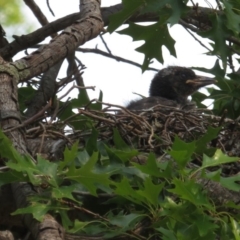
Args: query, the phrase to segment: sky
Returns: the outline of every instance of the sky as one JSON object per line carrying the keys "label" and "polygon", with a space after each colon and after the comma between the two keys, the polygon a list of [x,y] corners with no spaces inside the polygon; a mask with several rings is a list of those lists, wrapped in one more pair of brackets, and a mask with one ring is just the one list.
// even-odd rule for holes
{"label": "sky", "polygon": [[[144,96],[148,96],[149,85],[156,72],[152,71],[147,71],[143,73],[140,68],[95,54],[85,53],[77,53],[77,56],[87,68],[84,71],[83,77],[86,86],[96,86],[96,91],[89,90],[90,99],[97,98],[99,94],[99,90],[103,90],[103,101],[114,104],[127,105],[131,100],[139,98],[134,92]],[[164,58],[164,63],[163,65],[156,61],[150,66],[159,69],[159,70],[170,65],[175,65],[189,67],[199,67],[212,68],[216,60],[216,57],[205,55],[206,50],[190,36],[184,28],[179,25],[176,25],[170,28],[170,33],[177,43],[175,45],[177,54],[177,58],[170,55],[167,49],[163,46]],[[143,54],[139,53],[134,50],[142,44],[142,42],[133,42],[131,37],[115,33],[111,34],[107,33],[103,36],[113,55],[119,56],[136,62],[142,64],[144,58]],[[79,7],[79,0],[71,0],[71,4],[66,0],[53,0],[49,1],[51,7],[55,14],[55,17],[52,16],[46,5],[46,1],[40,0],[35,0],[46,16],[49,22],[78,11]],[[97,48],[106,51],[105,47],[99,37],[98,37],[80,46],[84,48]],[[31,22],[35,22],[36,30],[40,25],[35,18],[29,9],[26,6],[24,10]],[[110,6],[122,2],[117,0],[102,0],[102,6]],[[65,62],[65,68],[62,68],[59,78],[65,77],[67,64]],[[207,6],[208,3],[203,0],[200,0],[202,5]],[[69,95],[72,97],[77,94],[77,90]],[[215,0],[207,0],[211,3],[215,6]],[[22,54],[18,54],[15,59],[19,58]],[[49,42],[50,39],[46,39],[45,42]],[[205,38],[202,42],[206,43]]]}

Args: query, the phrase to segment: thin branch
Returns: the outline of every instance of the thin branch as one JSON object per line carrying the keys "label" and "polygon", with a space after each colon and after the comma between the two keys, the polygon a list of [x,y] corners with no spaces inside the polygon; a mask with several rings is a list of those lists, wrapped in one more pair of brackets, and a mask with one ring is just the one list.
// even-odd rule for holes
{"label": "thin branch", "polygon": [[99,35],[105,47],[108,52],[108,53],[112,55],[111,51],[108,46],[106,42],[103,37],[103,34],[101,34]]}
{"label": "thin branch", "polygon": [[55,17],[55,15],[53,11],[50,6],[49,1],[50,0],[45,1],[47,2],[47,5],[49,10],[54,17]]}
{"label": "thin branch", "polygon": [[[35,0],[24,0],[25,4],[30,8],[34,15],[42,26],[44,26],[48,24],[49,24],[49,22],[44,14],[39,7],[34,1]],[[56,36],[56,33],[53,33],[51,36],[52,38]]]}
{"label": "thin branch", "polygon": [[223,10],[221,5],[219,1],[220,0],[216,0],[217,5],[220,11],[222,11]]}
{"label": "thin branch", "polygon": [[5,58],[10,56],[14,56],[17,53],[38,43],[42,41],[47,37],[51,35],[51,36],[58,31],[59,31],[67,27],[73,23],[77,20],[81,18],[82,13],[74,13],[59,19],[48,24],[43,27],[38,29],[30,34],[24,35],[20,37],[15,37],[15,41],[12,42],[6,46],[0,49],[0,55]]}
{"label": "thin branch", "polygon": [[196,41],[202,46],[205,48],[209,51],[211,51],[211,49],[210,49],[205,45],[197,38],[195,37],[193,33],[191,33],[186,27],[185,29],[195,40]]}
{"label": "thin branch", "polygon": [[[119,61],[127,63],[141,68],[142,66],[142,65],[137,63],[130,60],[128,60],[124,58],[110,54],[101,50],[97,49],[82,48],[78,48],[76,51],[84,53],[94,53],[102,55],[109,58],[116,59],[114,60]],[[149,67],[147,70],[158,71],[160,70],[158,69]]]}
{"label": "thin branch", "polygon": [[93,89],[91,90],[95,91],[95,86],[88,86],[86,87],[78,86],[74,84],[73,85],[64,95],[63,95],[59,98],[57,99],[60,100],[69,94],[74,88],[83,89]]}
{"label": "thin branch", "polygon": [[46,111],[46,110],[50,108],[52,104],[52,102],[50,99],[49,102],[37,113],[33,116],[22,122],[22,124],[20,124],[12,128],[11,128],[4,130],[4,133],[10,132],[17,129],[21,128],[28,125],[29,124],[35,121],[40,117],[43,116]]}
{"label": "thin branch", "polygon": [[[230,68],[231,68],[232,72],[236,72],[235,71],[233,63],[233,58],[232,54],[229,54],[228,56],[228,60]],[[231,45],[232,47],[232,42],[229,41],[229,46],[230,50],[232,48]]]}
{"label": "thin branch", "polygon": [[183,20],[181,18],[179,21],[179,25],[180,23],[185,29],[189,29],[193,31],[194,32],[198,32],[199,31],[198,28],[190,24],[189,24]]}

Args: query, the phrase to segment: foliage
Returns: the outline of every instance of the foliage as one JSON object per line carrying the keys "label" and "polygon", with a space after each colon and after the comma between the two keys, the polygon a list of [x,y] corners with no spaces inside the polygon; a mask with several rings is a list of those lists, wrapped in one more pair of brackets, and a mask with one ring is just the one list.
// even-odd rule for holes
{"label": "foliage", "polygon": [[[214,8],[210,8],[206,17],[211,22],[211,26],[206,29],[203,27],[195,28],[195,33],[199,40],[206,38],[210,40],[211,49],[206,54],[217,56],[221,62],[223,68],[220,67],[219,60],[212,69],[195,68],[214,75],[218,81],[217,86],[220,89],[209,89],[210,96],[201,95],[198,93],[193,96],[193,100],[197,102],[199,107],[203,106],[199,100],[200,95],[201,101],[207,98],[214,99],[214,113],[221,115],[226,108],[228,110],[227,115],[232,118],[236,118],[240,114],[239,93],[239,75],[232,72],[225,77],[227,66],[232,66],[232,62],[238,57],[234,54],[239,52],[239,45],[236,43],[228,42],[227,39],[234,37],[238,38],[240,30],[240,24],[239,20],[240,12],[240,6],[238,1],[232,1],[220,0],[222,11],[217,12]],[[138,12],[145,14],[149,13],[159,19],[156,23],[146,26],[129,22],[128,27],[118,33],[129,35],[135,41],[144,40],[143,46],[135,49],[145,55],[141,70],[145,71],[152,60],[155,59],[163,64],[162,46],[165,46],[173,56],[176,56],[175,49],[175,42],[169,34],[168,29],[169,25],[178,24],[179,19],[185,17],[187,11],[193,10],[197,12],[202,10],[198,6],[190,7],[186,4],[190,1],[177,0],[173,0],[158,1],[154,0],[142,1],[131,1],[123,0],[123,10],[112,16],[108,30],[112,32]]]}
{"label": "foliage", "polygon": [[[146,164],[132,163],[132,157],[140,155],[139,151],[127,147],[116,130],[114,136],[115,147],[110,147],[103,143],[97,144],[97,133],[89,139],[89,146],[97,146],[96,151],[84,149],[79,150],[77,141],[71,149],[65,148],[64,159],[58,163],[48,161],[38,156],[37,163],[33,163],[28,156],[22,156],[13,148],[4,134],[0,131],[0,144],[1,156],[10,159],[6,164],[11,170],[0,174],[0,185],[17,181],[24,181],[29,182],[36,186],[40,187],[41,191],[30,198],[31,205],[23,209],[19,209],[13,214],[31,213],[37,220],[41,221],[44,215],[49,211],[61,216],[62,223],[69,232],[78,233],[104,234],[105,238],[112,238],[124,234],[141,238],[133,232],[145,222],[147,229],[144,235],[151,237],[158,236],[162,239],[214,239],[221,234],[221,239],[233,239],[239,230],[238,215],[233,213],[228,213],[221,210],[220,206],[215,206],[200,186],[196,181],[199,172],[209,179],[213,179],[212,175],[207,174],[206,169],[212,166],[217,166],[221,164],[238,161],[237,157],[229,157],[218,150],[211,157],[204,154],[202,166],[191,171],[185,166],[191,161],[195,154],[195,150],[204,151],[205,145],[200,150],[197,141],[185,143],[177,137],[169,153],[175,161],[159,162],[154,153],[149,154]],[[238,181],[240,177],[230,178],[213,178],[225,187],[238,192],[240,188],[236,183],[234,188],[232,183]],[[123,159],[118,157],[121,151],[129,155]],[[73,220],[71,213],[74,209],[77,219]],[[236,208],[229,204],[230,208]],[[210,140],[205,137],[206,141]]]}
{"label": "foliage", "polygon": [[[209,127],[204,135],[190,142],[185,142],[176,135],[172,148],[167,151],[161,156],[157,156],[153,153],[143,153],[126,143],[121,137],[117,129],[114,129],[111,136],[104,140],[100,138],[92,118],[81,113],[82,107],[101,111],[103,95],[101,91],[97,102],[90,101],[86,89],[81,89],[77,98],[66,101],[56,101],[59,109],[54,127],[55,132],[60,129],[62,134],[64,128],[69,127],[74,131],[79,142],[75,142],[70,148],[66,147],[63,158],[57,162],[51,162],[38,155],[35,162],[29,155],[20,155],[12,146],[9,140],[0,131],[0,153],[1,157],[9,160],[5,163],[9,170],[0,172],[0,186],[14,182],[28,182],[42,190],[29,198],[31,204],[25,208],[17,209],[14,214],[30,213],[39,221],[43,220],[44,215],[49,212],[60,218],[64,227],[68,232],[86,234],[103,234],[105,238],[113,238],[122,235],[138,239],[148,238],[173,239],[217,239],[220,235],[222,239],[239,239],[240,223],[239,214],[235,213],[240,209],[235,203],[228,202],[223,205],[216,205],[199,182],[199,178],[219,183],[223,187],[232,191],[239,192],[239,175],[225,177],[222,173],[222,165],[238,162],[239,158],[225,155],[221,150],[209,146],[209,142],[216,138],[221,128]],[[214,66],[210,69],[200,68],[195,69],[214,75],[218,81],[217,85],[218,89],[208,89],[210,95],[208,97],[198,92],[192,97],[199,107],[203,106],[202,101],[207,98],[214,99],[213,113],[217,115],[224,115],[227,108],[226,116],[235,119],[240,115],[240,93],[239,74],[228,68],[234,60],[238,60],[240,23],[240,8],[239,1],[220,0],[222,11],[210,8],[206,16],[209,20],[211,26],[204,27],[200,26],[195,28],[195,36],[209,40],[211,48],[207,54],[219,57]],[[173,56],[176,56],[175,41],[169,33],[169,26],[177,24],[192,10],[198,11],[198,6],[190,7],[187,0],[155,0],[137,1],[123,0],[123,9],[111,17],[108,31],[113,32],[127,21],[128,26],[118,33],[131,36],[134,41],[144,40],[144,44],[135,50],[145,55],[142,67],[143,72],[147,69],[153,59],[163,63],[162,47],[165,46]],[[19,87],[19,103],[22,114],[26,109],[26,99],[35,93],[35,86],[30,82],[27,86]],[[130,21],[137,14],[150,14],[154,16],[155,22],[147,26]],[[191,169],[187,166],[196,158],[201,159],[201,166]],[[137,160],[143,156],[148,160],[142,165]],[[17,14],[10,20],[19,21],[21,17]],[[15,9],[19,1],[13,1],[13,8]],[[145,229],[141,233],[137,233],[139,229]],[[81,138],[76,134],[80,132]],[[237,41],[231,41],[234,37]],[[8,20],[9,25],[13,23]]]}
{"label": "foliage", "polygon": [[[11,26],[13,25],[24,21],[24,17],[21,12],[20,10],[20,6],[22,5],[21,1],[15,0],[7,1],[9,0],[4,0],[0,2],[0,8],[1,20],[1,24],[4,26]],[[6,10],[7,8],[7,12]]]}

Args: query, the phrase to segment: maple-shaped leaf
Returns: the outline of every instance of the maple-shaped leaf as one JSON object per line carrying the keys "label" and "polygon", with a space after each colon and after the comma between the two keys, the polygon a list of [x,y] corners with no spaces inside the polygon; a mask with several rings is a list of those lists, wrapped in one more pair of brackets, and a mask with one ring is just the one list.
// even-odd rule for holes
{"label": "maple-shaped leaf", "polygon": [[143,1],[141,0],[136,0],[132,1],[126,0],[122,0],[123,9],[117,13],[111,16],[110,17],[110,22],[108,27],[108,31],[111,33],[115,30],[131,17],[141,6],[143,3]]}
{"label": "maple-shaped leaf", "polygon": [[151,13],[152,17],[156,13],[156,16],[160,16],[165,15],[166,19],[165,24],[169,23],[171,24],[175,24],[179,22],[180,17],[184,14],[187,9],[186,3],[182,0],[163,0],[159,1],[153,0],[148,0],[144,1],[140,0],[136,0],[132,1],[128,0],[122,0],[122,6],[123,6],[122,10],[115,14],[111,16],[110,17],[110,22],[108,27],[108,31],[111,33],[123,24],[128,20],[135,14],[140,15],[148,13]]}
{"label": "maple-shaped leaf", "polygon": [[143,186],[141,189],[136,191],[137,193],[145,198],[148,203],[156,207],[158,206],[159,201],[159,197],[162,190],[164,186],[164,182],[160,184],[153,184],[152,179],[149,177],[148,177],[144,179]]}
{"label": "maple-shaped leaf", "polygon": [[202,167],[200,168],[205,168],[210,167],[217,166],[221,164],[231,163],[233,162],[237,162],[239,159],[239,157],[230,157],[226,155],[219,149],[218,148],[213,157],[209,157],[205,155],[203,155]]}
{"label": "maple-shaped leaf", "polygon": [[146,203],[146,198],[142,196],[143,195],[137,193],[135,189],[131,186],[128,179],[124,177],[123,177],[122,181],[118,183],[119,182],[114,183],[114,184],[116,188],[114,192],[118,195],[123,197],[134,203],[145,206],[144,205],[145,201]]}
{"label": "maple-shaped leaf", "polygon": [[226,27],[231,30],[232,30],[235,35],[237,35],[240,31],[240,21],[239,8],[238,11],[233,11],[233,9],[236,9],[234,5],[233,7],[233,2],[225,0],[222,0],[222,1],[224,4],[224,8],[223,10],[225,14],[227,20],[226,23]]}
{"label": "maple-shaped leaf", "polygon": [[28,181],[28,177],[24,174],[22,174],[22,172],[15,171],[13,170],[9,170],[11,171],[4,172],[0,172],[0,188],[3,185],[10,183],[17,182],[26,182]]}
{"label": "maple-shaped leaf", "polygon": [[147,160],[145,164],[140,164],[132,162],[132,166],[133,165],[138,169],[142,171],[143,173],[151,175],[151,176],[162,177],[162,174],[157,164],[157,161],[155,155],[152,153],[150,153]]}
{"label": "maple-shaped leaf", "polygon": [[115,215],[111,217],[109,217],[109,222],[113,225],[120,227],[122,229],[126,230],[131,229],[132,225],[133,227],[135,223],[136,225],[136,221],[140,221],[142,218],[147,217],[143,214],[133,213],[127,214],[123,214],[123,212],[120,212],[117,216]]}
{"label": "maple-shaped leaf", "polygon": [[110,179],[109,181],[110,174],[104,173],[105,174],[99,173],[98,173],[94,167],[98,159],[98,152],[94,152],[88,161],[80,168],[76,168],[73,164],[69,167],[69,171],[66,174],[66,175],[65,179],[69,179],[82,184],[85,186],[92,195],[97,196],[96,192],[99,186],[109,187],[111,183]]}
{"label": "maple-shaped leaf", "polygon": [[178,179],[174,179],[172,183],[176,186],[175,187],[174,189],[169,189],[168,191],[176,194],[180,196],[180,197],[189,201],[195,205],[199,206],[201,205],[206,207],[210,209],[212,209],[212,207],[207,197],[202,191],[202,187],[198,184],[190,180],[186,182],[184,182]]}
{"label": "maple-shaped leaf", "polygon": [[43,222],[44,217],[47,213],[48,212],[52,210],[57,208],[57,206],[51,206],[49,203],[48,205],[41,203],[35,202],[31,204],[31,205],[24,208],[20,208],[16,210],[16,211],[12,213],[12,215],[23,214],[33,214],[33,217],[37,220],[41,222],[42,220]]}
{"label": "maple-shaped leaf", "polygon": [[209,18],[210,19],[212,24],[212,28],[211,29],[204,32],[199,32],[198,34],[203,37],[205,37],[210,39],[215,43],[210,45],[214,46],[213,47],[213,52],[212,50],[211,54],[218,55],[220,56],[223,63],[224,69],[226,69],[227,61],[227,57],[229,53],[229,49],[227,45],[226,44],[226,38],[230,36],[231,32],[231,31],[228,30],[225,25],[225,21],[224,16],[215,14],[214,15],[210,15]]}
{"label": "maple-shaped leaf", "polygon": [[176,136],[173,144],[172,149],[169,153],[177,163],[179,166],[179,167],[183,169],[190,160],[191,162],[191,158],[194,152],[196,147],[196,143],[195,141],[188,143],[187,143],[183,141],[177,136]]}
{"label": "maple-shaped leaf", "polygon": [[144,60],[142,67],[142,71],[146,70],[151,60],[155,58],[156,59],[161,63],[163,63],[163,58],[162,47],[164,46],[169,50],[170,54],[176,57],[175,47],[174,49],[175,40],[170,36],[169,31],[164,19],[160,19],[157,23],[150,25],[146,26],[138,25],[134,23],[130,23],[128,28],[127,28],[118,32],[121,34],[125,34],[128,35],[132,37],[134,41],[138,41],[143,40],[146,42],[135,50],[137,51],[144,54],[145,55]]}
{"label": "maple-shaped leaf", "polygon": [[166,21],[166,23],[170,23],[172,25],[178,23],[178,22],[180,18],[185,12],[187,9],[187,7],[183,0],[163,0],[159,1],[153,0],[147,0],[145,3],[143,8],[141,9],[140,14],[143,14],[151,12],[151,14],[155,12],[160,15],[168,15],[168,17]]}

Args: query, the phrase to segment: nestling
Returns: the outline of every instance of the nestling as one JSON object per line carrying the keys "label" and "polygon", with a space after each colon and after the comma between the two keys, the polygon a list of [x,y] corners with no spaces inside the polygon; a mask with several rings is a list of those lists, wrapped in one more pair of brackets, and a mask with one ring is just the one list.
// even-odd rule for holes
{"label": "nestling", "polygon": [[187,109],[193,108],[195,104],[191,104],[188,97],[195,92],[200,88],[208,85],[216,83],[216,80],[203,76],[196,75],[195,72],[188,68],[176,66],[171,66],[161,70],[156,74],[151,83],[149,93],[150,97],[144,98],[140,100],[131,102],[127,107],[127,109],[132,110],[139,110],[148,109],[155,106],[159,104],[166,106],[177,107],[183,108],[188,105]]}

